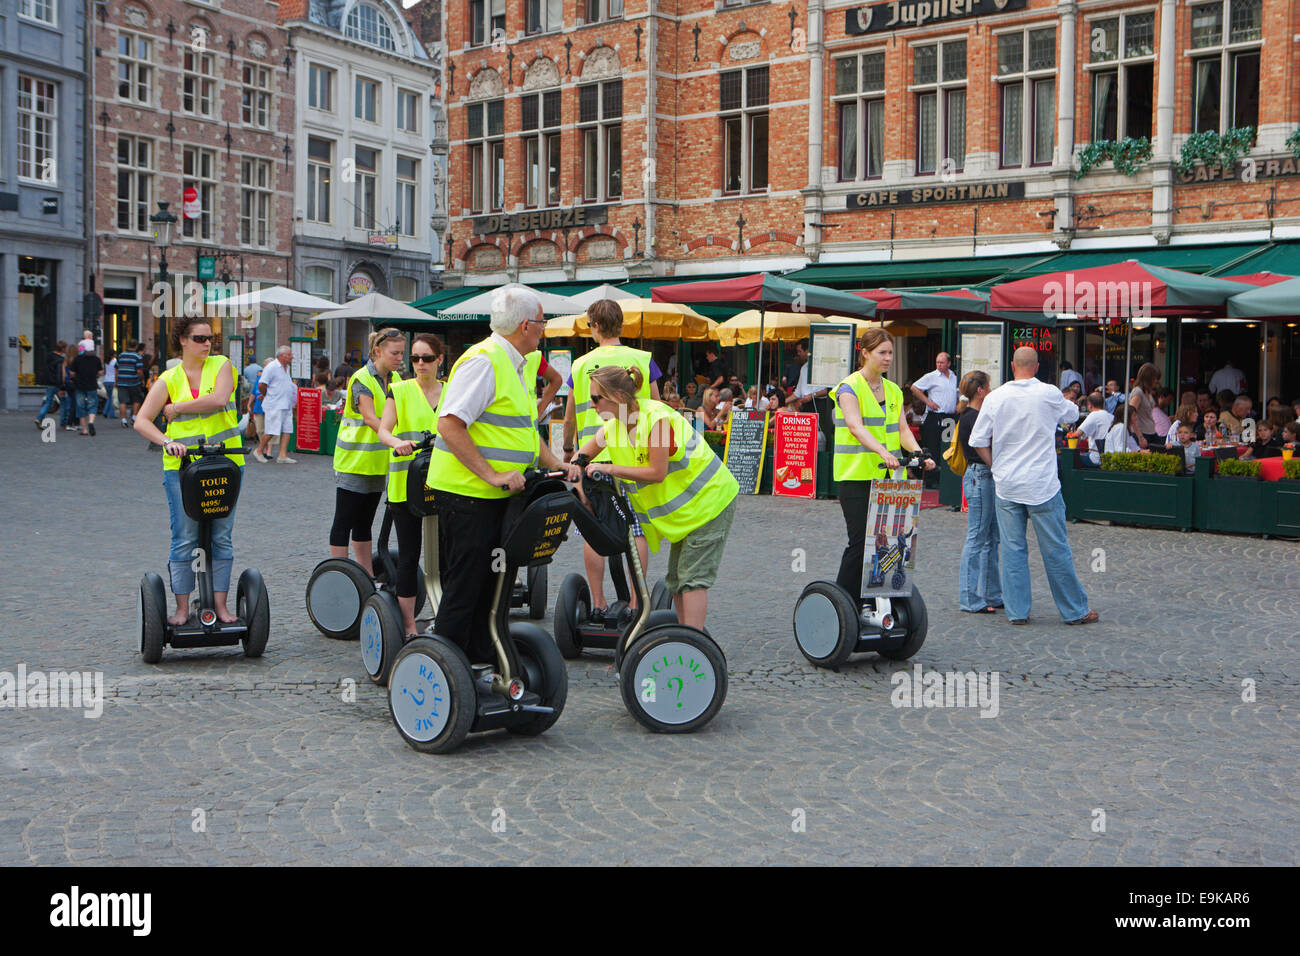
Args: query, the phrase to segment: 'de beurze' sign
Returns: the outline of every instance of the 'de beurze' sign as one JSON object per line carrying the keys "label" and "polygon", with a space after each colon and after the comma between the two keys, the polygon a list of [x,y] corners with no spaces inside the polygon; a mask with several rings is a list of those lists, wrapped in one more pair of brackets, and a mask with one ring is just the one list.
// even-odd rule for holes
{"label": "'de beurze' sign", "polygon": [[846,11],[846,34],[859,35],[923,26],[931,23],[983,16],[1025,8],[1028,0],[889,0],[889,2],[876,3]]}

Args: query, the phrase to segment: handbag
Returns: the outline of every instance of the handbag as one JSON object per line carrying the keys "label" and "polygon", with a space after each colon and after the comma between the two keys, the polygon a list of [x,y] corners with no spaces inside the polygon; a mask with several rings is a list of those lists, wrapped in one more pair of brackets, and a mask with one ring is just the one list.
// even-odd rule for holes
{"label": "handbag", "polygon": [[968,464],[959,440],[959,431],[955,428],[950,447],[941,455],[952,472],[959,477],[963,476]]}

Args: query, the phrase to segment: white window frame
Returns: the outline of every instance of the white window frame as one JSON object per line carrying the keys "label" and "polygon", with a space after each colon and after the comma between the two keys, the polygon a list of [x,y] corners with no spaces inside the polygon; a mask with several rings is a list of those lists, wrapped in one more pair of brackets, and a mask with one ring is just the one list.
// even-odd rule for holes
{"label": "white window frame", "polygon": [[[473,213],[500,212],[504,206],[504,98],[468,103],[466,110],[467,133],[466,140],[468,174],[465,181],[469,191],[468,204]],[[490,119],[495,104],[500,111],[499,132],[492,133]],[[472,115],[479,110],[480,128],[476,136],[472,126]]]}
{"label": "white window frame", "polygon": [[[719,74],[719,116],[721,123],[721,144],[722,151],[721,184],[723,196],[763,194],[770,190],[771,176],[771,127],[770,123],[771,75],[769,66],[763,65],[724,71]],[[739,121],[740,127],[741,152],[740,157],[741,175],[739,189],[730,189],[727,182],[730,144],[727,132],[729,124]],[[765,184],[758,188],[753,187],[755,154],[753,143],[757,121],[761,118],[766,124],[768,132],[766,154],[763,160],[765,169]],[[722,77],[740,73],[741,102],[738,108],[721,109],[721,89]],[[750,104],[749,81],[750,73],[767,70],[768,81],[767,93],[762,104]]]}
{"label": "white window frame", "polygon": [[[396,34],[387,18],[374,4],[358,2],[350,8],[343,24],[343,35],[347,38],[364,45],[390,52],[396,52]],[[373,14],[373,23],[361,24],[363,12]]]}
{"label": "white window frame", "polygon": [[[315,264],[306,267],[304,271],[304,280],[305,290],[308,294],[315,295],[332,300],[336,293],[335,284],[337,277],[336,270],[330,266]],[[313,274],[318,275],[322,273],[328,274],[329,280],[327,284],[314,283],[311,281]]]}
{"label": "white window frame", "polygon": [[[382,116],[382,82],[357,73],[354,77],[353,92],[353,119],[372,124],[380,124]],[[369,116],[364,115],[360,112],[364,102],[363,89],[367,85],[374,91],[372,109]]]}
{"label": "white window frame", "polygon": [[[16,145],[17,143],[17,177],[20,181],[35,182],[50,186],[58,184],[58,85],[52,80],[31,74],[19,73],[18,78]],[[30,84],[30,90],[24,91],[25,80]],[[24,98],[28,99],[28,106],[23,106]],[[44,147],[39,145],[40,140],[45,143]]]}
{"label": "white window frame", "polygon": [[532,36],[561,31],[563,27],[563,0],[525,0],[525,34]]}
{"label": "white window frame", "polygon": [[[525,143],[522,152],[524,195],[524,206],[531,209],[556,207],[560,205],[560,180],[563,170],[562,163],[563,149],[561,127],[562,94],[558,88],[527,93],[521,99],[521,117],[528,102],[535,104],[535,121],[530,127],[521,119],[521,137]],[[546,104],[548,100],[554,104],[553,123],[547,123]]]}
{"label": "white window frame", "polygon": [[240,114],[242,125],[265,130],[271,128],[272,81],[270,68],[253,61],[245,61],[241,68],[241,95]]}
{"label": "white window frame", "polygon": [[[154,87],[153,80],[155,73],[152,62],[153,43],[152,38],[122,29],[118,35],[118,72],[117,79],[118,89],[117,96],[120,101],[152,106],[154,95]],[[124,67],[126,71],[126,82],[128,86],[128,96],[123,96],[121,92]],[[139,56],[140,44],[144,45],[144,59]],[[127,41],[128,51],[124,53],[122,49],[123,40]],[[139,95],[141,84],[146,88],[144,97]]]}
{"label": "white window frame", "polygon": [[335,113],[333,104],[335,81],[337,70],[322,64],[314,63],[308,63],[308,107],[327,113]]}
{"label": "white window frame", "polygon": [[274,240],[270,227],[270,219],[273,191],[273,176],[272,161],[246,156],[240,158],[240,184],[239,239],[242,246],[258,248],[270,248]]}
{"label": "white window frame", "polygon": [[[333,215],[334,205],[332,201],[336,142],[321,136],[313,136],[309,134],[305,150],[307,168],[305,177],[307,196],[305,219],[310,222],[328,225],[333,223]],[[329,159],[326,163],[313,157],[311,151],[311,143],[313,139],[326,143],[329,147]],[[322,197],[324,200],[325,218],[319,217]]]}
{"label": "white window frame", "polygon": [[[832,90],[837,88],[840,61],[851,60],[855,63],[856,82],[854,91],[849,93],[832,93],[832,100],[835,105],[835,118],[837,133],[836,168],[837,181],[852,182],[882,179],[884,160],[884,119],[883,114],[886,95],[886,85],[883,79],[879,88],[865,89],[865,58],[871,56],[886,56],[885,46],[856,51],[852,55],[834,58],[831,78]],[[855,176],[849,177],[844,176],[843,130],[841,119],[844,105],[855,105],[854,115],[856,144],[854,163]],[[870,175],[867,168],[868,150],[868,111],[878,106],[881,112],[880,170]]]}
{"label": "white window frame", "polygon": [[493,41],[494,31],[501,30],[501,38],[505,38],[506,18],[506,0],[471,0],[467,5],[467,17],[469,22],[467,33],[470,47],[480,47],[490,45]]}
{"label": "white window frame", "polygon": [[[1189,23],[1199,9],[1217,6],[1221,8],[1220,39],[1219,44],[1190,48],[1188,55],[1191,60],[1191,115],[1190,132],[1198,132],[1197,71],[1199,63],[1219,57],[1219,128],[1215,131],[1222,135],[1239,125],[1235,116],[1235,61],[1238,54],[1254,52],[1258,54],[1262,65],[1263,23],[1264,15],[1261,2],[1261,25],[1259,38],[1231,41],[1231,14],[1233,5],[1242,0],[1215,0],[1209,3],[1193,3],[1188,5]],[[1257,106],[1255,121],[1252,125],[1258,127],[1259,111]],[[1256,100],[1260,96],[1257,89]]]}
{"label": "white window frame", "polygon": [[[181,111],[187,115],[204,118],[213,118],[216,93],[215,55],[210,52],[199,52],[186,47],[182,55]],[[191,97],[193,109],[187,109],[184,102],[187,96]],[[193,83],[192,92],[187,92],[185,88],[187,83]]]}
{"label": "white window frame", "polygon": [[[188,186],[194,186],[199,194],[201,217],[197,220],[190,220],[181,215],[181,233],[183,238],[210,241],[217,235],[215,215],[218,181],[217,177],[218,163],[216,151],[193,146],[184,146],[182,160],[182,190]],[[186,163],[190,164],[191,172],[186,172]],[[205,159],[207,167],[206,174],[204,169]]]}
{"label": "white window frame", "polygon": [[420,97],[418,92],[399,87],[396,91],[395,98],[396,111],[395,124],[398,131],[405,132],[417,135],[420,133],[419,114]]}
{"label": "white window frame", "polygon": [[[353,227],[372,232],[377,230],[377,216],[381,205],[378,175],[383,163],[383,152],[376,147],[357,145],[354,148],[354,166]],[[374,154],[374,164],[372,169],[363,169],[358,154],[358,150],[365,150]]]}
{"label": "white window frame", "polygon": [[[969,49],[966,36],[962,35],[910,45],[908,49],[914,81],[909,89],[914,112],[915,134],[913,155],[916,176],[940,175],[947,159],[953,159],[955,172],[962,173],[969,148],[969,139],[965,134],[968,101],[969,63]],[[921,129],[921,97],[930,95],[935,96],[935,127],[931,131],[935,138],[934,169],[922,169]],[[951,96],[959,91],[963,96],[963,149],[960,163],[951,154],[950,131]],[[915,83],[915,57],[918,49],[934,47],[936,58],[936,74],[933,82]],[[954,44],[963,44],[966,54],[961,78],[947,78],[944,66],[944,48]]]}
{"label": "white window frame", "polygon": [[[17,0],[17,13],[20,18],[44,25],[54,27],[58,27],[58,0]],[[42,16],[35,12],[39,9],[43,9],[47,16]]]}
{"label": "white window frame", "polygon": [[[418,186],[420,171],[420,159],[406,156],[396,156],[395,172],[397,223],[399,235],[415,238],[419,235],[417,225],[420,217],[419,194]],[[400,165],[403,160],[413,163],[413,173],[409,178],[401,174]]]}
{"label": "white window frame", "polygon": [[[606,87],[615,83],[621,84],[622,80],[607,80],[593,84],[584,84],[578,88],[579,105],[578,110],[579,147],[582,160],[582,183],[580,188],[584,201],[592,202],[622,199],[622,153],[621,140],[623,111],[621,87],[619,93],[619,109],[617,115],[606,115]],[[616,130],[621,144],[618,151],[618,170],[620,187],[617,193],[610,191],[610,160],[612,152],[610,145],[611,133]],[[596,87],[596,119],[582,120],[581,105],[582,91]],[[588,189],[588,169],[595,168],[595,190]]]}
{"label": "white window frame", "polygon": [[624,0],[582,0],[582,7],[585,23],[604,22],[623,18],[625,5]]}
{"label": "white window frame", "polygon": [[[150,214],[154,189],[154,167],[156,154],[155,143],[150,139],[129,134],[119,133],[114,143],[115,172],[116,176],[114,220],[116,231],[139,235],[152,235],[152,227],[148,218]],[[127,205],[128,215],[131,225],[125,228],[120,226],[121,205],[124,201]],[[125,140],[129,145],[129,161],[126,165],[121,162],[121,145]],[[125,172],[129,175],[127,196],[123,197],[121,189],[121,175]],[[140,146],[147,147],[148,157],[145,165],[140,162]]]}
{"label": "white window frame", "polygon": [[[1044,23],[995,32],[992,49],[997,85],[998,146],[999,168],[1026,168],[1050,166],[1054,163],[1057,109],[1055,99],[1057,91],[1057,32],[1055,23]],[[1051,146],[1047,159],[1039,159],[1035,152],[1035,129],[1039,83],[1051,79],[1052,101]],[[1020,161],[1008,162],[1005,154],[1006,130],[1005,117],[1006,89],[1019,85],[1021,90]],[[1049,31],[1053,38],[1053,61],[1050,67],[1030,68],[1030,35]],[[1020,70],[1001,72],[1000,47],[1003,37],[1019,35],[1021,42]]]}
{"label": "white window frame", "polygon": [[[1156,28],[1155,7],[1151,6],[1137,9],[1094,14],[1085,18],[1087,58],[1084,68],[1088,76],[1087,100],[1089,108],[1089,142],[1098,142],[1106,139],[1099,124],[1096,87],[1098,73],[1116,72],[1116,119],[1114,139],[1118,141],[1134,135],[1127,128],[1129,81],[1129,69],[1136,66],[1150,65],[1152,69],[1153,101],[1154,106],[1154,86],[1158,79],[1155,64]],[[1152,15],[1153,40],[1151,54],[1127,55],[1127,20],[1142,15]],[[1104,60],[1093,60],[1093,32],[1097,24],[1117,20],[1117,48],[1115,57]],[[1150,130],[1145,134],[1148,139],[1154,140],[1154,119],[1149,119]]]}

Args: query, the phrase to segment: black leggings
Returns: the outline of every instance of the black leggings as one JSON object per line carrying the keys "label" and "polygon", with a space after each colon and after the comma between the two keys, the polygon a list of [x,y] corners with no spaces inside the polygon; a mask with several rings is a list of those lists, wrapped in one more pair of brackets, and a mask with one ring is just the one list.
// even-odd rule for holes
{"label": "black leggings", "polygon": [[396,531],[398,550],[396,585],[398,598],[413,598],[418,594],[417,588],[424,587],[417,573],[421,551],[423,518],[411,513],[404,502],[394,503],[390,502],[387,507]]}
{"label": "black leggings", "polygon": [[332,547],[347,547],[350,539],[355,542],[368,542],[372,540],[372,525],[382,492],[362,493],[336,488],[336,506],[329,541]]}
{"label": "black leggings", "polygon": [[856,600],[862,593],[862,584],[864,553],[867,530],[866,525],[869,512],[871,481],[849,480],[838,482],[838,498],[843,512],[848,538],[848,544],[843,553],[836,582]]}

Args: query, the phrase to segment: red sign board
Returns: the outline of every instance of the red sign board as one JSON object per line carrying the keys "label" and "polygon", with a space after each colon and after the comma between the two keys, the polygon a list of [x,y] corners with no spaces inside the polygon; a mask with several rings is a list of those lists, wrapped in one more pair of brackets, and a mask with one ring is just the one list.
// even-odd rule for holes
{"label": "red sign board", "polygon": [[774,446],[773,495],[801,498],[814,498],[816,493],[817,436],[820,427],[817,413],[779,413],[774,418]]}
{"label": "red sign board", "polygon": [[198,191],[195,187],[187,187],[183,192],[183,214],[186,219],[194,220],[200,218],[201,214],[201,210]]}
{"label": "red sign board", "polygon": [[305,451],[320,451],[320,436],[322,417],[322,394],[319,388],[298,388],[298,397],[296,433],[296,444],[299,449]]}

